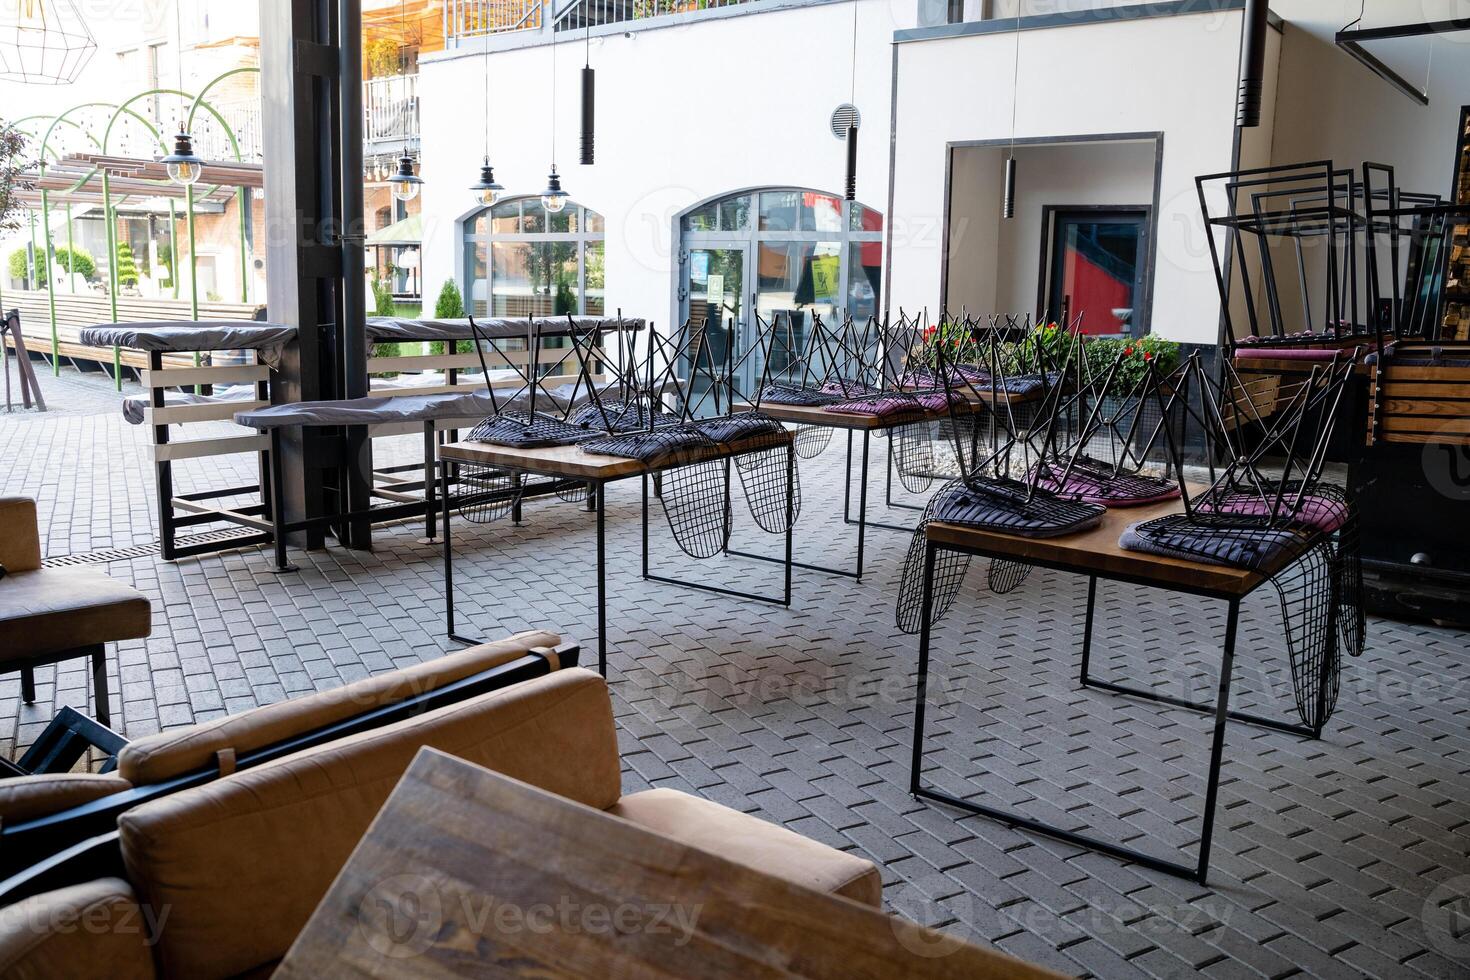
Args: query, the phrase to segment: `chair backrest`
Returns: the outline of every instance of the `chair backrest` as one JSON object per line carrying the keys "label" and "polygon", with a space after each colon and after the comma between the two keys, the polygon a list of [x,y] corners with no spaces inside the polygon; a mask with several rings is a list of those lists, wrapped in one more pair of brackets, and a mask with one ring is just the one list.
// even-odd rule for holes
{"label": "chair backrest", "polygon": [[601,810],[610,807],[621,796],[621,775],[612,707],[604,679],[588,670],[572,668],[308,751],[137,807],[119,818],[123,857],[133,886],[147,907],[171,909],[158,946],[158,962],[164,976],[195,977],[229,976],[266,966],[283,956],[418,750],[427,745]]}
{"label": "chair backrest", "polygon": [[0,564],[9,572],[32,571],[41,568],[41,553],[35,501],[30,498],[15,496],[2,496],[0,500]]}
{"label": "chair backrest", "polygon": [[103,878],[37,895],[0,910],[0,976],[22,980],[63,977],[73,980],[150,980],[156,975],[150,945],[158,930],[158,918],[140,905],[129,883],[117,878]]}
{"label": "chair backrest", "polygon": [[32,777],[33,787],[16,780],[0,781],[0,813],[4,813],[7,785],[17,812],[0,826],[0,886],[0,903],[12,901],[43,888],[95,876],[106,850],[70,852],[80,841],[112,831],[120,814],[145,803],[265,763],[574,664],[577,649],[550,632],[529,632],[368,678],[344,686],[140,739],[122,747],[117,776],[53,775]]}

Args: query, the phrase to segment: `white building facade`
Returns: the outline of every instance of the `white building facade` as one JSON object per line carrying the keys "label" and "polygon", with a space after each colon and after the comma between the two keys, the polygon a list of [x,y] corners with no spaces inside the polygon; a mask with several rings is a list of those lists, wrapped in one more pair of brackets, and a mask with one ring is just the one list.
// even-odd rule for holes
{"label": "white building facade", "polygon": [[[1213,344],[1219,332],[1219,300],[1199,213],[1195,176],[1276,162],[1335,157],[1339,166],[1358,167],[1367,153],[1404,171],[1404,186],[1447,191],[1467,59],[1456,45],[1440,46],[1429,107],[1416,106],[1332,45],[1331,32],[1353,18],[1356,4],[1274,3],[1261,127],[1234,126],[1244,0],[1120,3],[1043,0],[939,5],[902,0],[755,0],[706,10],[691,3],[648,7],[666,12],[575,30],[536,29],[450,39],[447,50],[421,60],[425,292],[454,278],[472,309],[509,314],[620,311],[667,324],[717,309],[752,330],[753,314],[940,311],[1056,313],[1088,304],[1086,329]],[[586,62],[597,72],[596,163],[578,165],[579,72]],[[846,144],[832,133],[832,110],[850,101],[860,113],[855,206],[842,202]],[[483,214],[469,192],[485,152],[489,155],[509,206]],[[548,220],[536,201],[554,157],[555,161],[575,208]],[[1017,172],[1016,216],[1001,217],[1004,161],[1014,153]],[[1357,139],[1385,124],[1402,137],[1390,142]]]}

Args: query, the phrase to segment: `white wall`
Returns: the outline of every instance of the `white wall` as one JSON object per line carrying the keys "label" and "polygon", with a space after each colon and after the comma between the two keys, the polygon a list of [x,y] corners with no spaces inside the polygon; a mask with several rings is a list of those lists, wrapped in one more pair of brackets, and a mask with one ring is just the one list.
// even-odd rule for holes
{"label": "white wall", "polygon": [[[1231,168],[1240,18],[1238,10],[1027,31],[1019,37],[1020,76],[1015,133],[1020,138],[1151,132],[1165,133],[1152,322],[1154,331],[1175,339],[1208,342],[1216,337],[1219,301],[1200,224],[1194,176]],[[890,263],[892,304],[916,308],[938,304],[941,257],[939,227],[945,207],[944,174],[947,141],[1006,139],[1011,130],[1015,34],[1006,32],[899,44],[898,119],[894,181],[894,239]]]}
{"label": "white wall", "polygon": [[[584,51],[582,40],[564,41],[557,49],[557,162],[571,199],[603,213],[607,221],[606,272],[608,308],[666,323],[673,317],[678,242],[673,233],[675,216],[700,200],[755,186],[790,185],[842,192],[846,148],[828,130],[831,110],[849,100],[853,6],[839,3],[738,17],[713,18],[677,27],[592,39],[591,62],[597,73],[597,164],[578,166],[579,77]],[[445,278],[462,276],[459,219],[473,209],[469,190],[483,155],[483,58],[449,53],[427,57],[421,64],[425,292],[430,304]],[[508,195],[537,193],[545,186],[551,152],[550,47],[544,46],[491,54],[491,159]],[[859,143],[858,199],[881,212],[886,206],[891,45],[894,30],[912,25],[913,5],[864,0],[858,6],[859,63],[854,101],[864,116]]]}
{"label": "white wall", "polygon": [[[1328,158],[1340,166],[1360,167],[1364,160],[1394,165],[1400,188],[1448,194],[1452,171],[1457,126],[1461,107],[1470,101],[1470,32],[1369,44],[1369,51],[1389,62],[1411,82],[1422,86],[1428,74],[1430,105],[1423,107],[1375,75],[1333,44],[1334,34],[1358,16],[1358,0],[1273,0],[1272,8],[1287,20],[1281,49],[1281,97],[1277,103],[1273,160],[1282,163]],[[1462,0],[1374,0],[1367,8],[1360,27],[1376,27],[1470,16],[1470,4]]]}

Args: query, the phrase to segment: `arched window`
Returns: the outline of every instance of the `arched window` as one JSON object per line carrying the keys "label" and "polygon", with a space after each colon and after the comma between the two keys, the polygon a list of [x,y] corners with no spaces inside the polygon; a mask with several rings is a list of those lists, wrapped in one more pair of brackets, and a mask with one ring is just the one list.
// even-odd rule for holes
{"label": "arched window", "polygon": [[569,201],[562,212],[548,214],[536,196],[502,201],[465,219],[465,295],[467,309],[476,315],[513,317],[604,314],[604,220],[600,214]]}
{"label": "arched window", "polygon": [[714,354],[722,356],[730,323],[737,325],[737,352],[747,349],[755,336],[756,321],[752,311],[768,322],[774,317],[790,317],[798,346],[813,313],[830,322],[847,314],[860,319],[880,312],[883,218],[880,212],[833,194],[803,188],[766,188],[740,192],[700,204],[681,216],[680,266],[677,273],[681,316],[707,319]]}

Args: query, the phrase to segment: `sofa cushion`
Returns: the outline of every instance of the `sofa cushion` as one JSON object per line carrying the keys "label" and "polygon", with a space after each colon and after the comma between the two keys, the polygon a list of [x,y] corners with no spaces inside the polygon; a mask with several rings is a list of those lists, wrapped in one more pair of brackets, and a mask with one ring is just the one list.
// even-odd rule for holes
{"label": "sofa cushion", "polygon": [[148,942],[155,924],[144,914],[129,884],[117,878],[105,878],[36,895],[0,909],[0,976],[22,980],[64,977],[82,980],[109,978],[113,980],[145,980],[155,975]]}
{"label": "sofa cushion", "polygon": [[157,951],[165,975],[198,978],[239,974],[283,956],[419,749],[427,745],[593,807],[606,810],[619,799],[621,774],[611,704],[603,678],[583,668],[560,671],[294,755],[135,807],[119,818],[123,856],[131,879],[146,904],[172,910]]}
{"label": "sofa cushion", "polygon": [[129,781],[115,775],[86,773],[47,773],[12,777],[0,780],[0,825],[11,825],[59,812],[131,788]]}
{"label": "sofa cushion", "polygon": [[498,641],[482,644],[325,691],[267,705],[200,724],[137,739],[124,747],[118,755],[118,773],[137,786],[155,783],[211,765],[221,750],[231,749],[238,756],[388,704],[438,688],[526,655],[533,648],[551,648],[562,642],[559,634],[530,630]]}
{"label": "sofa cushion", "polygon": [[0,496],[0,563],[10,574],[41,568],[41,558],[35,501],[29,498],[14,496]]}
{"label": "sofa cushion", "polygon": [[606,812],[688,845],[803,886],[847,897],[877,907],[881,905],[881,878],[875,863],[836,849],[766,821],[710,801],[662,787],[626,796]]}
{"label": "sofa cushion", "polygon": [[0,582],[0,662],[37,656],[91,645],[148,636],[151,628],[151,609],[148,599],[136,590],[101,573],[84,569],[42,569],[8,574]]}

